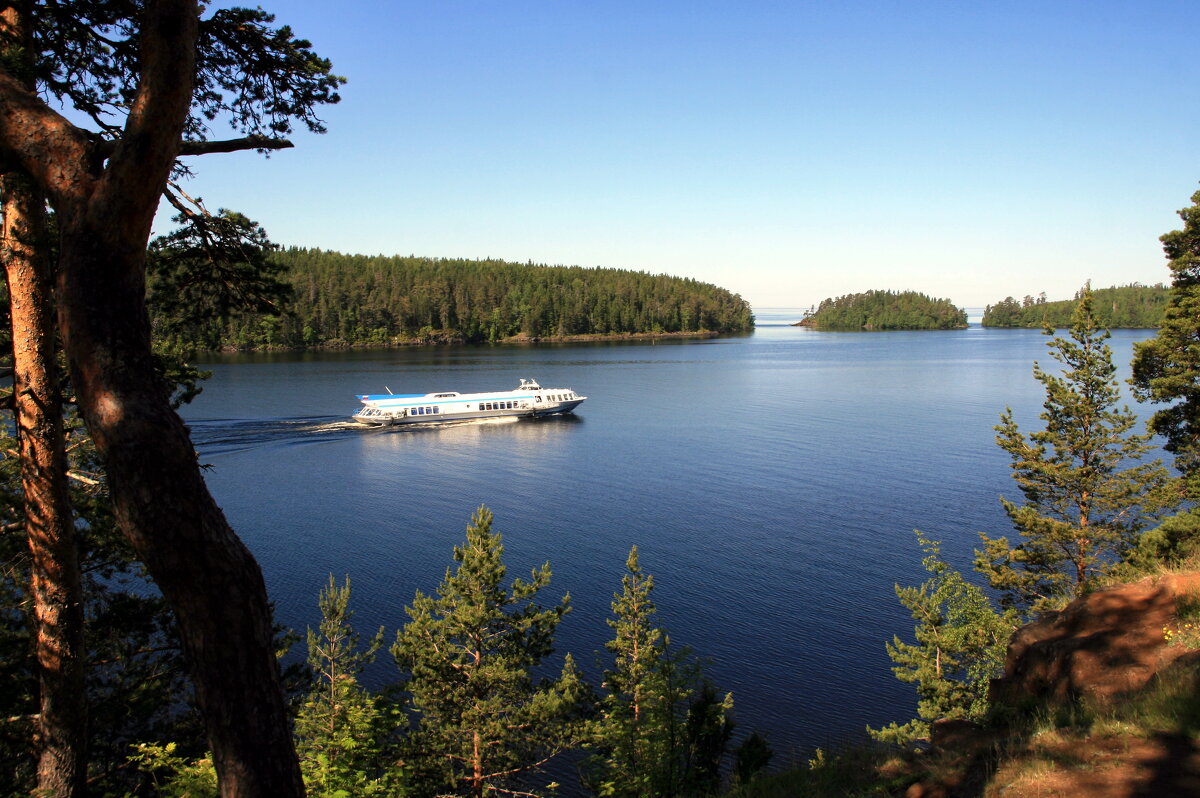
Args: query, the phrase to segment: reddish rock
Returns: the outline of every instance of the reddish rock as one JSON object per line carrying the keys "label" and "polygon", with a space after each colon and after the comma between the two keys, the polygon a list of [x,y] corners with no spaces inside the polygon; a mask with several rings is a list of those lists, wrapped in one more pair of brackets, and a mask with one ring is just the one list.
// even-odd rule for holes
{"label": "reddish rock", "polygon": [[1060,612],[1051,613],[1017,631],[1010,642],[1003,677],[992,682],[991,702],[1016,707],[1027,701],[1058,703],[1085,697],[1102,703],[1143,686],[1160,670],[1189,651],[1184,647],[1166,645],[1163,629],[1176,623],[1176,601],[1180,596],[1200,594],[1200,574],[1194,573],[1158,577],[1095,592],[1075,601]]}

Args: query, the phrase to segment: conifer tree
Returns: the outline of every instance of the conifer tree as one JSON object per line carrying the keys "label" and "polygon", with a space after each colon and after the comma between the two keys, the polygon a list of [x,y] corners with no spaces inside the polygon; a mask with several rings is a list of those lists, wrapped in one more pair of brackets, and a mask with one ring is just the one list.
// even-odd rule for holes
{"label": "conifer tree", "polygon": [[340,588],[330,574],[329,585],[320,592],[318,603],[322,618],[317,632],[309,628],[307,636],[308,662],[315,676],[314,684],[299,712],[296,722],[296,747],[308,793],[311,798],[339,798],[387,794],[396,774],[387,772],[383,759],[386,713],[380,702],[360,685],[358,677],[364,667],[372,663],[383,643],[384,631],[382,626],[365,648],[361,648],[359,638],[350,625],[353,613],[348,606],[351,593],[349,577]]}
{"label": "conifer tree", "polygon": [[1118,407],[1119,391],[1106,330],[1097,327],[1093,313],[1091,289],[1085,287],[1079,298],[1068,340],[1056,337],[1048,344],[1052,357],[1063,365],[1061,376],[1034,366],[1034,377],[1045,386],[1044,429],[1024,436],[1008,408],[997,427],[997,444],[1010,455],[1013,475],[1026,501],[1020,505],[1002,498],[1001,503],[1023,541],[1011,546],[1007,538],[981,535],[985,547],[976,553],[976,567],[1002,595],[1002,604],[1032,614],[1056,607],[1077,596],[1130,550],[1143,527],[1175,503],[1167,495],[1168,476],[1160,461],[1138,462],[1150,448],[1149,436],[1132,432],[1138,420],[1127,407]]}
{"label": "conifer tree", "polygon": [[586,766],[588,786],[601,795],[637,797],[711,794],[719,786],[720,767],[732,729],[732,695],[720,697],[685,651],[672,652],[667,635],[653,624],[657,609],[651,597],[653,578],[641,570],[636,546],[628,556],[621,594],[614,595],[612,619],[607,620],[615,635],[605,646],[613,656],[613,667],[604,674],[605,693],[600,704],[600,714],[592,724],[591,743],[594,753]]}
{"label": "conifer tree", "polygon": [[657,794],[668,779],[664,769],[671,761],[669,725],[673,719],[663,671],[663,661],[666,656],[664,634],[652,624],[657,609],[651,597],[654,577],[641,571],[636,546],[631,549],[622,581],[622,592],[612,602],[613,617],[607,620],[615,635],[605,646],[613,656],[613,668],[604,673],[605,695],[595,729],[595,746],[599,751],[591,760],[593,787],[603,796],[643,796]]}
{"label": "conifer tree", "polygon": [[1015,611],[996,612],[982,590],[969,582],[941,558],[940,545],[917,532],[918,541],[926,555],[922,563],[932,576],[918,587],[895,587],[896,595],[918,623],[914,630],[915,643],[906,643],[896,635],[887,647],[896,677],[902,681],[916,684],[919,696],[918,717],[903,724],[893,723],[879,730],[867,729],[875,739],[901,745],[929,736],[931,722],[944,718],[981,719],[986,714],[989,682],[1001,672],[1009,637],[1018,625]]}
{"label": "conifer tree", "polygon": [[535,684],[532,673],[551,652],[555,628],[569,609],[569,595],[552,608],[542,608],[534,598],[552,579],[548,563],[532,571],[530,580],[515,579],[507,590],[502,586],[506,573],[500,534],[491,531],[493,516],[484,506],[472,516],[465,545],[454,547],[455,569],[448,569],[435,597],[418,593],[407,611],[410,617],[391,650],[399,667],[409,675],[405,685],[418,720],[407,741],[408,758],[419,792],[460,794],[478,798],[499,792],[508,793],[519,783],[524,795],[537,795],[540,787],[529,782],[550,759],[580,744],[582,733],[580,713],[588,692],[569,654],[558,679]]}
{"label": "conifer tree", "polygon": [[[1132,383],[1137,400],[1168,405],[1154,412],[1149,424],[1150,430],[1166,439],[1165,448],[1175,456],[1175,465],[1182,475],[1187,497],[1193,504],[1200,496],[1200,191],[1191,196],[1193,205],[1178,212],[1184,223],[1183,229],[1169,232],[1160,238],[1173,276],[1167,307],[1159,330],[1154,338],[1135,344]],[[1188,524],[1178,524],[1189,528],[1192,537],[1200,536],[1200,521],[1193,520]]]}

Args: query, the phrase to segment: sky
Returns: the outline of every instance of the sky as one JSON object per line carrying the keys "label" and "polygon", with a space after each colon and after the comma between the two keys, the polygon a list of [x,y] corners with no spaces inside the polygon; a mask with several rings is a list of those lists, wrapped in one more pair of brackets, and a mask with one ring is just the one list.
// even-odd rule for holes
{"label": "sky", "polygon": [[[827,297],[875,289],[917,290],[970,308],[1044,291],[1050,299],[1068,299],[1088,279],[1095,287],[1169,280],[1158,236],[1181,225],[1177,213],[1200,186],[1197,35],[1200,3],[1187,1],[808,1],[389,0],[260,0],[348,79],[340,104],[322,110],[329,133],[292,135],[296,148],[264,157],[253,152],[206,156],[191,163],[197,174],[184,188],[212,208],[233,208],[259,221],[277,244],[371,254],[475,258],[631,269],[697,278],[738,292],[756,307],[809,307]],[[162,211],[156,230],[171,227]]]}

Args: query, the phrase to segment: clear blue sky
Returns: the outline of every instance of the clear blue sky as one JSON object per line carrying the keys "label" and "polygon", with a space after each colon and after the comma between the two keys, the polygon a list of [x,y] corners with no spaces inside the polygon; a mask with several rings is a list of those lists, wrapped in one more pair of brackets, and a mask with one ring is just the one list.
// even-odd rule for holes
{"label": "clear blue sky", "polygon": [[523,0],[398,2],[261,0],[349,79],[340,105],[326,108],[327,135],[295,134],[296,148],[267,158],[252,153],[206,156],[186,190],[260,221],[277,243],[353,252],[479,258],[638,269],[694,277],[735,290],[757,306],[807,306],[829,296],[877,288],[917,290],[973,307],[1032,292],[1065,299],[1088,278],[1096,287],[1169,278],[1157,236],[1178,226],[1176,212],[1200,185],[1199,2],[1189,1],[765,2]]}

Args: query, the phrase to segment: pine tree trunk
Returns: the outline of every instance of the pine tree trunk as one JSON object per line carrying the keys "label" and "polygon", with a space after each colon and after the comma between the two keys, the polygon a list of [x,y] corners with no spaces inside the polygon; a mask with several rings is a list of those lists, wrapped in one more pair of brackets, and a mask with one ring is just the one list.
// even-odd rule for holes
{"label": "pine tree trunk", "polygon": [[13,349],[15,414],[21,460],[26,532],[31,556],[31,590],[36,624],[34,650],[38,666],[40,710],[37,726],[38,746],[37,792],[50,798],[83,795],[87,762],[87,711],[85,667],[83,590],[69,497],[60,390],[57,378],[51,267],[45,255],[46,215],[44,200],[21,175],[10,174],[3,177],[3,257],[10,298]]}
{"label": "pine tree trunk", "polygon": [[[61,395],[57,371],[57,356],[45,197],[26,176],[13,172],[0,179],[3,202],[3,258],[9,294],[12,336],[14,415],[20,455],[27,545],[30,551],[34,630],[33,652],[38,668],[39,704],[35,746],[38,753],[37,793],[53,798],[82,795],[85,791],[88,735],[83,589],[68,486]],[[26,6],[12,5],[0,12],[0,27],[14,47],[4,55],[22,72],[25,89],[34,89],[32,52]]]}
{"label": "pine tree trunk", "polygon": [[169,404],[168,390],[156,373],[151,353],[148,318],[142,301],[144,246],[121,240],[121,220],[95,215],[84,221],[61,215],[62,251],[59,284],[60,319],[72,378],[82,412],[105,466],[117,521],[176,615],[220,779],[222,796],[301,796],[304,791],[290,735],[272,637],[272,623],[264,581],[255,559],[233,532],[205,486],[187,430]]}

